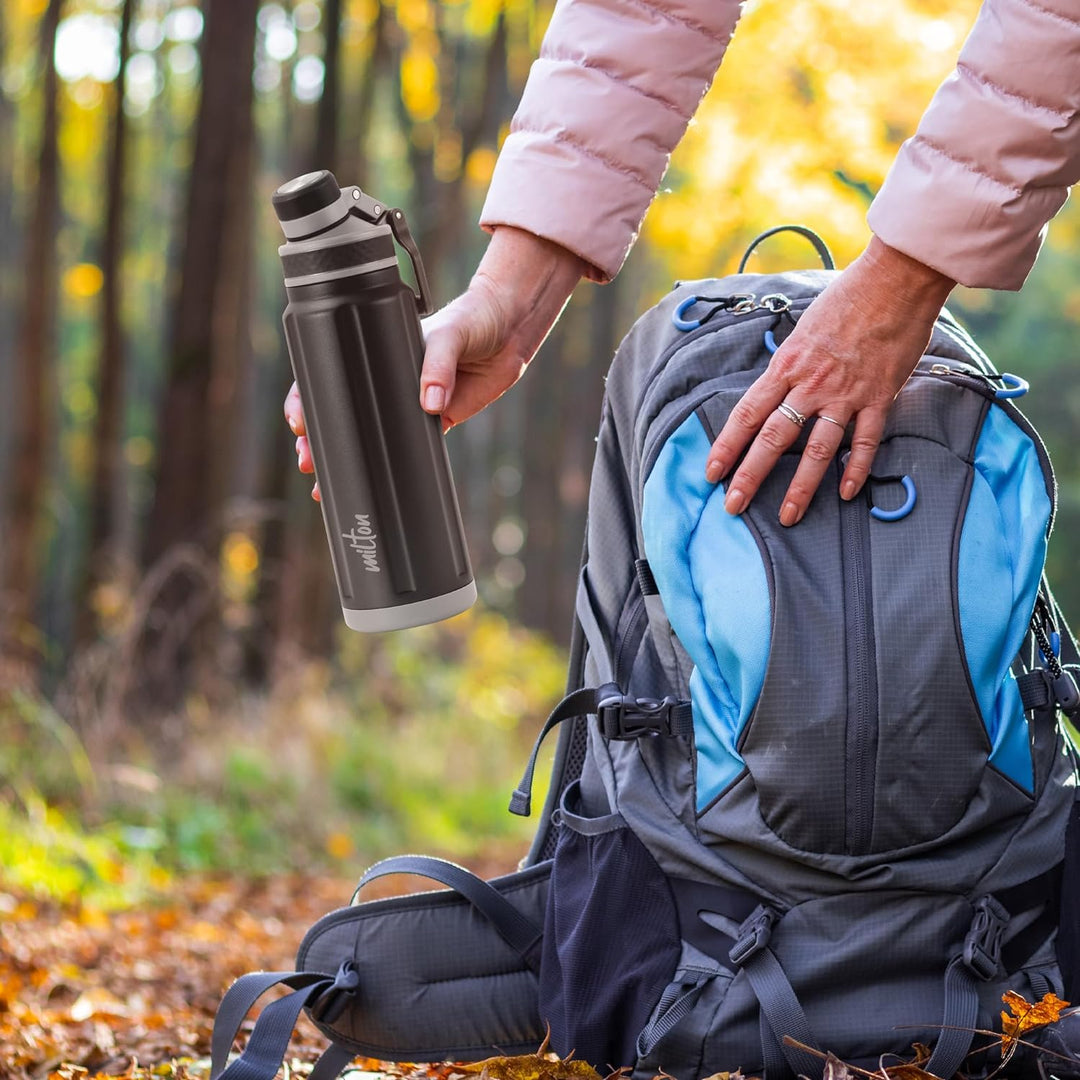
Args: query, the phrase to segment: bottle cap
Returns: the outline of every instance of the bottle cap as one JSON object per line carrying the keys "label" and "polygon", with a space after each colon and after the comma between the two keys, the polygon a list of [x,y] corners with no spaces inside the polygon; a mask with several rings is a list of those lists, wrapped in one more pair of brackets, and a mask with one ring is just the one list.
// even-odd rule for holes
{"label": "bottle cap", "polygon": [[334,205],[340,197],[341,191],[333,173],[326,169],[307,173],[288,181],[277,189],[271,199],[280,222],[286,222],[305,217]]}

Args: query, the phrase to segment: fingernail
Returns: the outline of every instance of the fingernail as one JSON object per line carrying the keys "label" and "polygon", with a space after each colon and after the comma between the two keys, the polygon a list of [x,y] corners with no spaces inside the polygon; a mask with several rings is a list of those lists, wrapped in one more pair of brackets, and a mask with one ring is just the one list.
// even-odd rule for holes
{"label": "fingernail", "polygon": [[311,496],[313,500],[317,502],[321,502],[321,495],[317,482],[312,489]]}
{"label": "fingernail", "polygon": [[438,413],[443,410],[445,403],[445,392],[443,388],[433,384],[426,389],[424,399],[424,406],[427,411],[434,413]]}
{"label": "fingernail", "polygon": [[288,425],[294,434],[298,434],[296,421],[294,417],[288,414],[286,417]]}
{"label": "fingernail", "polygon": [[705,474],[707,481],[714,484],[718,482],[722,475],[722,470],[721,465],[717,460],[712,460],[707,463]]}
{"label": "fingernail", "polygon": [[734,488],[728,491],[725,501],[725,509],[729,514],[736,515],[742,512],[746,504],[746,500],[743,492],[739,488]]}
{"label": "fingernail", "polygon": [[787,501],[782,508],[779,519],[781,524],[786,527],[794,526],[801,518],[801,513],[797,505],[791,501]]}
{"label": "fingernail", "polygon": [[844,481],[841,486],[841,498],[846,501],[850,501],[854,496],[856,492],[856,485],[855,481],[849,479]]}

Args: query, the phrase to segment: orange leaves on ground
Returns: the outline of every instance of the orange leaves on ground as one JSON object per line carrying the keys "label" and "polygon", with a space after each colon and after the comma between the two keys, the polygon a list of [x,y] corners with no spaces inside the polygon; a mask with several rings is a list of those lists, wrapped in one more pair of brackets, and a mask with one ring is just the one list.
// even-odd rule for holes
{"label": "orange leaves on ground", "polygon": [[[510,1057],[493,1057],[479,1062],[457,1066],[461,1073],[478,1075],[485,1080],[601,1080],[597,1071],[584,1061],[574,1059],[572,1054],[563,1059],[553,1052],[548,1052],[550,1031],[535,1054]],[[615,1072],[608,1080],[621,1076],[622,1072]]]}
{"label": "orange leaves on ground", "polygon": [[[169,902],[117,914],[28,902],[0,892],[0,1079],[5,1080],[91,1080],[98,1075],[123,1080],[206,1080],[212,1021],[223,990],[236,976],[254,968],[291,968],[293,949],[311,922],[346,899],[352,884],[316,878],[282,878],[260,883],[236,881],[188,881],[177,885]],[[383,1080],[602,1080],[590,1063],[549,1053],[546,1041],[533,1055],[493,1058],[474,1064],[397,1065],[363,1059],[353,1067]],[[1001,1049],[1007,1055],[1026,1034],[1057,1021],[1068,1004],[1050,993],[1034,1004],[1011,992],[1003,997]],[[935,1080],[925,1069],[931,1051],[917,1043],[909,1060],[880,1065],[873,1073],[821,1053],[826,1080]],[[290,1069],[313,1062],[326,1041],[303,1019],[290,1046]],[[718,1073],[707,1080],[755,1080],[737,1071]],[[606,1080],[623,1080],[619,1071]]]}
{"label": "orange leaves on ground", "polygon": [[1001,998],[1008,1009],[1001,1012],[1003,1038],[1002,1043],[1003,1052],[1008,1052],[1016,1040],[1029,1032],[1059,1021],[1061,1012],[1070,1005],[1052,993],[1048,993],[1037,1003],[1029,1003],[1019,994],[1009,991]]}
{"label": "orange leaves on ground", "polygon": [[[122,913],[103,913],[94,909],[30,903],[0,892],[0,946],[0,1076],[5,1080],[30,1080],[51,1074],[58,1080],[75,1080],[100,1074],[144,1080],[159,1076],[180,1080],[189,1075],[204,1080],[214,1013],[224,990],[235,977],[256,967],[291,967],[295,947],[312,921],[346,899],[352,883],[282,877],[266,883],[234,881],[188,881],[177,887],[168,907],[159,903]],[[309,1025],[301,1025],[291,1050],[303,1059],[315,1059],[325,1040]]]}

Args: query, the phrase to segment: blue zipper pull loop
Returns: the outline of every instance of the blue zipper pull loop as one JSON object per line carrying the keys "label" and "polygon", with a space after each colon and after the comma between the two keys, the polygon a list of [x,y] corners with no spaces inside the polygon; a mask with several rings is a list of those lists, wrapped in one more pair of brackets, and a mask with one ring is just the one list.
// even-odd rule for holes
{"label": "blue zipper pull loop", "polygon": [[[916,503],[917,494],[915,485],[911,477],[906,474],[902,476],[876,477],[871,476],[868,480],[866,488],[868,500],[870,504],[870,515],[878,520],[886,522],[893,522],[901,520],[910,514]],[[903,486],[906,496],[904,503],[896,509],[887,510],[875,505],[871,491],[871,483],[876,480],[880,482],[889,481],[899,482]]]}
{"label": "blue zipper pull loop", "polygon": [[[688,332],[697,329],[719,312],[726,311],[736,316],[748,314],[760,308],[753,293],[740,293],[729,296],[717,297],[694,295],[686,298],[678,304],[672,316],[673,325],[681,331]],[[708,302],[714,305],[701,319],[688,319],[684,317],[691,306],[699,302]],[[768,310],[777,310],[772,306],[768,306]]]}
{"label": "blue zipper pull loop", "polygon": [[1018,398],[1028,393],[1030,386],[1028,381],[1016,375],[1006,372],[997,376],[1004,386],[994,392],[995,399],[1004,400]]}
{"label": "blue zipper pull loop", "polygon": [[700,300],[698,296],[693,295],[686,298],[677,305],[672,317],[673,324],[679,331],[688,332],[701,327],[701,319],[684,319],[687,310]]}
{"label": "blue zipper pull loop", "polygon": [[775,339],[774,333],[772,329],[767,329],[764,334],[764,345],[770,355],[775,354],[779,346]]}

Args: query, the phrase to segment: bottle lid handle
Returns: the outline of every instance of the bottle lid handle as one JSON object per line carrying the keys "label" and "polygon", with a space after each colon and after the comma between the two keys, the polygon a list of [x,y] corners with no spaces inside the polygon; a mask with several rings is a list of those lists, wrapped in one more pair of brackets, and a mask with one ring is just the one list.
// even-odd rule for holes
{"label": "bottle lid handle", "polygon": [[416,297],[421,317],[428,315],[435,311],[426,274],[419,251],[402,210],[398,208],[391,208],[386,211],[386,216],[395,240],[408,254],[412,264],[420,295]]}

